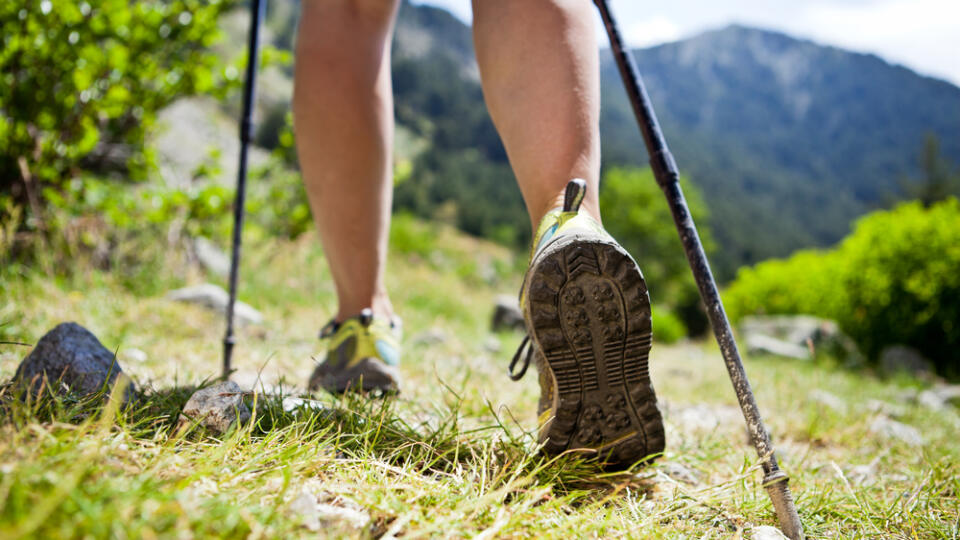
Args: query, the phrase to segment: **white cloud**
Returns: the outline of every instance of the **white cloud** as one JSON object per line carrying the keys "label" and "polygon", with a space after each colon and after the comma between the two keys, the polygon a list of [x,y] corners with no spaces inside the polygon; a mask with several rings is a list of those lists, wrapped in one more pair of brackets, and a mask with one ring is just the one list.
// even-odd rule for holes
{"label": "white cloud", "polygon": [[653,17],[630,22],[625,25],[624,36],[625,41],[632,46],[637,47],[645,47],[678,40],[681,34],[679,26],[665,16],[659,15]]}
{"label": "white cloud", "polygon": [[[890,61],[903,64],[915,70],[949,80],[960,86],[960,0],[727,0],[720,2],[704,0],[674,0],[656,3],[633,0],[610,0],[627,42],[633,46],[647,46],[678,39],[733,23],[741,23],[785,32],[800,38],[809,38],[821,43],[858,51],[874,53]],[[465,21],[471,21],[470,0],[414,0],[447,8]],[[606,37],[598,23],[598,42],[606,47]]]}

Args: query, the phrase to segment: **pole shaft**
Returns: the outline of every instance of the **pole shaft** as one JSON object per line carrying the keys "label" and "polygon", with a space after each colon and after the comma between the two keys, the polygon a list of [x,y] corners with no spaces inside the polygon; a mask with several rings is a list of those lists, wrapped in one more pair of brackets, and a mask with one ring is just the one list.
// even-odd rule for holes
{"label": "pole shaft", "polygon": [[229,298],[226,311],[226,332],[223,341],[224,346],[223,365],[223,378],[230,376],[233,347],[235,343],[234,328],[234,309],[236,300],[241,251],[247,176],[248,148],[252,138],[253,124],[252,119],[255,100],[257,68],[259,56],[259,37],[261,22],[265,15],[266,0],[251,0],[251,19],[248,37],[248,55],[242,101],[242,114],[239,127],[240,142],[237,185],[234,203],[234,218],[232,238],[231,263],[229,278]]}
{"label": "pole shaft", "polygon": [[631,54],[625,48],[616,22],[612,15],[607,0],[595,0],[611,43],[611,48],[649,154],[650,162],[656,180],[665,194],[685,251],[737,397],[753,444],[762,461],[765,487],[773,502],[781,527],[786,535],[794,539],[803,538],[803,531],[787,485],[788,477],[779,468],[768,432],[763,422],[747,376],[708,261],[680,185],[678,168],[665,140],[638,69]]}

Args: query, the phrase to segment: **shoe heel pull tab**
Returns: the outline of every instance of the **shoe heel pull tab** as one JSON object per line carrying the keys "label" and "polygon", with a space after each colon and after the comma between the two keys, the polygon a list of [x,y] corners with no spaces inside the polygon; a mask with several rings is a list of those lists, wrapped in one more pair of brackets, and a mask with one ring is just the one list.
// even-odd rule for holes
{"label": "shoe heel pull tab", "polygon": [[361,312],[359,316],[359,322],[365,327],[369,327],[372,322],[373,318],[373,311],[369,308],[364,308]]}
{"label": "shoe heel pull tab", "polygon": [[563,213],[572,212],[578,212],[586,193],[587,187],[586,181],[580,178],[576,178],[569,181],[566,187],[563,208]]}

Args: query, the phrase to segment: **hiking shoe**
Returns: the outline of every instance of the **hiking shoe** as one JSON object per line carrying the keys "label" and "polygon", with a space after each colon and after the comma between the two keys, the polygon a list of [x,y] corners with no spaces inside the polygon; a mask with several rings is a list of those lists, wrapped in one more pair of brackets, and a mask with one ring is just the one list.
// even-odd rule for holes
{"label": "hiking shoe", "polygon": [[[528,333],[510,366],[510,378],[521,378],[532,358],[536,358],[541,387],[539,439],[545,453],[552,455],[582,449],[595,452],[601,464],[615,469],[653,460],[664,450],[665,438],[662,420],[648,372],[648,358],[652,338],[650,302],[646,286],[636,262],[593,218],[578,213],[586,190],[586,182],[577,178],[568,184],[563,208],[554,209],[542,219],[534,240],[530,264],[521,290],[520,301]],[[522,359],[519,374],[514,370]]]}
{"label": "hiking shoe", "polygon": [[343,393],[349,391],[395,393],[399,391],[399,376],[398,369],[401,331],[399,321],[388,321],[374,317],[370,309],[364,309],[359,315],[339,323],[332,320],[321,330],[320,338],[328,341],[326,360],[314,370],[309,381],[309,390],[321,388],[333,393]]}

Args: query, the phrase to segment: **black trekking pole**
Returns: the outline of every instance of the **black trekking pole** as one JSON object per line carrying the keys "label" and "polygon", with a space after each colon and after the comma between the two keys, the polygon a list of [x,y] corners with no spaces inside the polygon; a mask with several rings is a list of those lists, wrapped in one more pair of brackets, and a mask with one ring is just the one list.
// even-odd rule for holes
{"label": "black trekking pole", "polygon": [[668,148],[637,67],[632,56],[624,47],[618,26],[610,10],[607,0],[594,0],[602,17],[619,71],[624,83],[649,155],[650,163],[656,180],[666,197],[700,293],[722,354],[752,441],[761,459],[764,473],[763,484],[772,502],[782,530],[790,539],[799,540],[805,536],[788,485],[788,476],[779,468],[769,434],[763,422],[739,354],[736,343],[708,262],[679,183],[679,174],[676,163]]}
{"label": "black trekking pole", "polygon": [[252,118],[255,95],[257,68],[259,56],[259,36],[261,21],[264,17],[266,0],[251,0],[251,19],[248,40],[248,54],[243,94],[242,113],[239,132],[240,140],[237,187],[234,203],[234,221],[233,226],[231,264],[229,276],[229,298],[226,310],[226,333],[224,338],[223,377],[228,378],[231,372],[231,357],[235,342],[234,329],[234,309],[236,298],[241,249],[246,189],[248,148],[251,141],[253,126]]}

